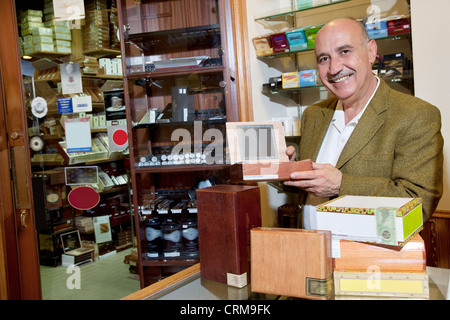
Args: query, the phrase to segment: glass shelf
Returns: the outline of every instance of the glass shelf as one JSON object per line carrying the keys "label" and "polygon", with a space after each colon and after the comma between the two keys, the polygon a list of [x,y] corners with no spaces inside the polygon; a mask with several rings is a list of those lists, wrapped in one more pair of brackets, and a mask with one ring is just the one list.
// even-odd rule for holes
{"label": "glass shelf", "polygon": [[297,9],[285,8],[273,10],[264,13],[254,18],[255,21],[262,20],[270,21],[271,20],[278,17],[284,17],[282,16],[292,15],[298,12],[300,12],[315,9],[328,6],[346,2],[351,1],[349,0],[342,0],[340,1],[334,2],[327,4],[308,8],[302,9]]}

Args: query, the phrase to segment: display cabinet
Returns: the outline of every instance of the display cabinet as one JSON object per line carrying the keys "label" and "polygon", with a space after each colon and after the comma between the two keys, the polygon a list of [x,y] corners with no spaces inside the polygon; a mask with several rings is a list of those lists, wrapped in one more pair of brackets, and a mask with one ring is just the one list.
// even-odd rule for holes
{"label": "display cabinet", "polygon": [[228,0],[176,0],[164,1],[142,0],[122,0],[118,2],[121,39],[130,158],[130,164],[141,286],[145,286],[181,269],[199,262],[196,222],[196,208],[195,189],[229,181],[229,169],[225,157],[226,138],[225,121],[237,121],[236,86],[230,73],[230,61],[234,61],[232,48],[227,47],[232,40],[232,31],[227,19],[230,15]]}
{"label": "display cabinet", "polygon": [[[55,21],[53,2],[46,0],[33,3],[23,3],[16,0],[16,7],[22,57],[23,87],[30,151],[31,171],[35,217],[39,244],[40,264],[56,266],[61,263],[62,247],[60,241],[60,235],[71,230],[78,229],[83,240],[96,242],[92,220],[99,216],[110,216],[111,241],[107,241],[111,250],[122,250],[132,246],[132,225],[131,220],[128,171],[128,150],[113,150],[109,148],[108,127],[126,119],[106,119],[109,103],[106,98],[113,88],[123,87],[122,70],[111,66],[120,65],[120,51],[118,38],[116,34],[118,23],[116,1],[97,0],[84,2],[84,10],[87,16],[82,20],[72,21],[75,25],[66,21]],[[65,170],[71,167],[97,168],[97,183],[90,184],[100,196],[99,204],[89,210],[75,209],[68,200],[68,194],[80,184],[67,182]],[[68,152],[64,147],[67,140],[65,128],[65,119],[91,118],[90,135],[93,148],[91,152]],[[62,89],[62,67],[65,64],[79,65],[80,88],[77,92],[65,93]],[[61,101],[74,101],[75,97],[89,98],[91,107],[82,112],[61,111]],[[98,244],[100,254],[106,253],[100,249],[107,243]]]}

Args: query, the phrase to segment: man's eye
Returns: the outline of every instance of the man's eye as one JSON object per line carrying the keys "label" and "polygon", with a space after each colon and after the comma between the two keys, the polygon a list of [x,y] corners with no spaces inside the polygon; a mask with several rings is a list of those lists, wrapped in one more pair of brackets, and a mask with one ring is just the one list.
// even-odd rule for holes
{"label": "man's eye", "polygon": [[351,51],[349,50],[342,50],[341,53],[343,55],[345,55],[349,53]]}
{"label": "man's eye", "polygon": [[322,57],[318,59],[318,63],[324,63],[328,61],[328,57]]}

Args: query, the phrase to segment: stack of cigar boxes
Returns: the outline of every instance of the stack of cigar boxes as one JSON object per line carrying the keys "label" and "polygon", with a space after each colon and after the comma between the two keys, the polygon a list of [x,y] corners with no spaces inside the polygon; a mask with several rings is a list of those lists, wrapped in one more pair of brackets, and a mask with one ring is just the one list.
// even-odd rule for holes
{"label": "stack of cigar boxes", "polygon": [[84,28],[84,50],[87,51],[103,49],[110,49],[110,32],[109,19],[106,0],[95,0],[85,4],[86,16],[86,24]]}
{"label": "stack of cigar boxes", "polygon": [[392,246],[344,240],[340,240],[340,256],[334,259],[334,275],[335,295],[353,297],[357,296],[387,298],[406,298],[429,299],[429,291],[428,276],[426,270],[426,258],[424,242],[420,235],[416,234],[404,246]]}
{"label": "stack of cigar boxes", "polygon": [[414,198],[343,196],[316,207],[319,229],[326,229],[331,231],[334,239],[333,246],[334,289],[336,297],[396,298],[429,299],[428,276],[426,270],[426,256],[424,242],[419,233],[423,224],[421,199]]}

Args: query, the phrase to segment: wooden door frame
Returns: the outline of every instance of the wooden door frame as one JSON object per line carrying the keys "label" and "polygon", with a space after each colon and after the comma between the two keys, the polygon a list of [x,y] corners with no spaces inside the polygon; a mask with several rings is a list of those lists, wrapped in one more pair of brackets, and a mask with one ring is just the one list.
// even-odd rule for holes
{"label": "wooden door frame", "polygon": [[238,0],[229,0],[231,16],[227,17],[232,25],[235,62],[235,71],[237,92],[237,96],[239,117],[239,121],[254,121],[252,100],[251,79],[249,48],[250,39],[248,37],[247,13],[246,6],[246,1]]}
{"label": "wooden door frame", "polygon": [[[0,63],[2,67],[2,82],[3,86],[2,99],[2,111],[3,124],[2,134],[6,138],[2,143],[0,183],[1,187],[1,216],[0,231],[2,233],[0,249],[0,256],[4,254],[4,267],[6,271],[7,291],[7,299],[41,299],[41,289],[37,238],[32,201],[31,168],[28,144],[27,124],[23,90],[23,86],[17,21],[16,16],[15,4],[13,0],[1,0],[0,5],[0,19],[4,31],[0,43]],[[14,186],[11,167],[12,149],[21,150],[22,162],[26,164],[24,168],[20,168],[20,175],[25,184]],[[21,208],[16,203],[15,193],[19,193],[27,198],[29,205]],[[21,220],[21,213],[26,220]]]}

